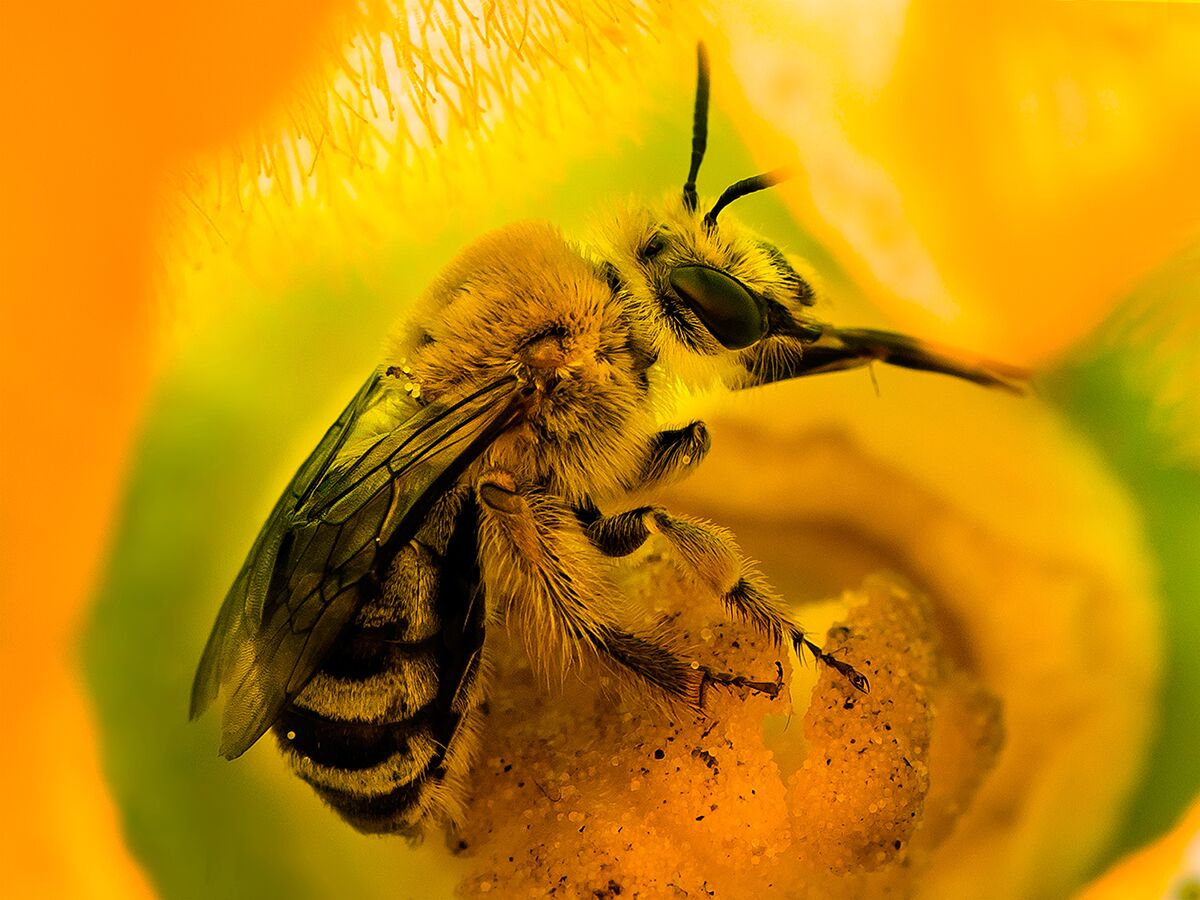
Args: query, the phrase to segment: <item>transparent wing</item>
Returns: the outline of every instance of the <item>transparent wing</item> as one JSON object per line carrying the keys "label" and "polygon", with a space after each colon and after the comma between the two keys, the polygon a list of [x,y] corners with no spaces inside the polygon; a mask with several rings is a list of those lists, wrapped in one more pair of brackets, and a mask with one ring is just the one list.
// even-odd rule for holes
{"label": "transparent wing", "polygon": [[193,686],[190,714],[195,718],[226,688],[221,755],[231,759],[241,755],[270,727],[288,702],[300,692],[364,598],[359,587],[380,561],[411,538],[432,503],[515,417],[520,396],[513,378],[503,378],[453,401],[428,404],[397,428],[348,449],[346,445],[357,421],[384,397],[383,375],[376,373],[366,382],[297,473],[271,513],[225,599],[201,659]]}

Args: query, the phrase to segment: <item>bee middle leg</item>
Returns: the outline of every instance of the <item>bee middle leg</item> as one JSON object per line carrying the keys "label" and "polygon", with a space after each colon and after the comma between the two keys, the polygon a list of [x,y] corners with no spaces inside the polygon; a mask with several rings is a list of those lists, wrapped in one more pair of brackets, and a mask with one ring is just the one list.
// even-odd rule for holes
{"label": "bee middle leg", "polygon": [[768,683],[691,663],[653,637],[634,634],[621,627],[618,618],[619,598],[607,575],[608,566],[584,533],[574,513],[557,499],[536,490],[518,491],[508,473],[494,472],[482,477],[477,488],[482,507],[481,532],[488,550],[483,563],[489,591],[520,617],[529,645],[535,648],[542,664],[556,656],[567,664],[586,654],[613,661],[648,684],[699,709],[706,687],[711,684],[748,689],[775,696],[782,690],[782,677]]}
{"label": "bee middle leg", "polygon": [[594,518],[584,529],[588,539],[606,556],[624,556],[636,551],[654,532],[664,536],[691,576],[721,597],[725,606],[778,645],[786,636],[800,656],[806,649],[818,661],[840,673],[857,689],[869,693],[868,679],[851,666],[821,649],[791,617],[788,611],[763,577],[745,560],[732,536],[727,530],[704,521],[673,515],[661,507],[645,506],[630,511]]}

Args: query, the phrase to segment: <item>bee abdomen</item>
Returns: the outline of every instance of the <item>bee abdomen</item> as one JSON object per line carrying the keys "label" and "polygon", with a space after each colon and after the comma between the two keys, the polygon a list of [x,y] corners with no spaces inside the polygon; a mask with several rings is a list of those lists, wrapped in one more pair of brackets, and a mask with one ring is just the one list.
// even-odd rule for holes
{"label": "bee abdomen", "polygon": [[[393,557],[376,595],[363,604],[320,665],[317,672],[274,725],[275,734],[293,770],[350,824],[362,832],[414,834],[432,813],[456,816],[462,803],[464,777],[481,715],[482,603],[471,602],[478,589],[474,506],[449,493],[434,507],[444,524],[438,529],[425,528]],[[453,505],[452,517],[441,508]]]}
{"label": "bee abdomen", "polygon": [[407,832],[413,830],[435,804],[445,777],[447,750],[460,728],[462,714],[446,709],[440,699],[435,655],[429,650],[402,659],[391,655],[392,667],[362,679],[337,678],[320,671],[278,720],[274,731],[293,770],[354,827],[367,832]]}
{"label": "bee abdomen", "polygon": [[378,723],[337,719],[293,706],[286,712],[274,730],[293,770],[333,808],[359,830],[370,832],[404,831],[415,826],[424,813],[443,773],[445,744],[437,735],[453,732],[455,723],[444,721],[432,704],[403,720]]}
{"label": "bee abdomen", "polygon": [[[403,723],[373,727],[382,734],[367,736],[362,729],[352,739],[377,752],[389,747],[395,751],[368,768],[356,769],[320,764],[296,751],[300,748],[277,731],[281,743],[291,751],[287,754],[296,773],[347,822],[363,833],[387,833],[416,834],[427,817],[434,812],[456,817],[460,814],[467,763],[474,750],[480,710],[473,709],[431,728],[417,726],[414,732]],[[431,734],[444,728],[450,736],[445,742],[434,739]],[[347,736],[344,731],[335,736],[340,745]]]}
{"label": "bee abdomen", "polygon": [[456,816],[461,801],[466,765],[473,752],[480,711],[476,705],[460,713],[443,713],[431,704],[411,718],[399,722],[375,723],[336,720],[291,707],[275,727],[276,736],[294,772],[351,825],[365,833],[416,833],[424,820],[434,811]]}
{"label": "bee abdomen", "polygon": [[411,649],[402,645],[384,647],[373,667],[363,658],[359,671],[363,674],[341,675],[325,666],[317,672],[292,706],[332,719],[375,724],[404,721],[434,702],[438,694],[439,680],[438,661],[433,649],[426,647]]}
{"label": "bee abdomen", "polygon": [[420,819],[431,806],[436,783],[425,778],[400,785],[394,789],[380,794],[364,794],[357,791],[348,791],[329,788],[301,775],[324,801],[332,807],[350,824],[363,833],[415,833]]}
{"label": "bee abdomen", "polygon": [[[375,723],[334,719],[292,706],[288,708],[275,727],[275,733],[290,762],[302,775],[325,774],[317,780],[330,785],[347,780],[340,777],[343,773],[356,773],[352,779],[363,786],[377,774],[368,771],[382,768],[394,773],[406,773],[411,777],[416,776],[437,754],[438,744],[431,727],[432,709],[426,708],[412,718],[393,722]],[[399,755],[404,756],[406,761],[394,760],[392,764],[384,766]]]}

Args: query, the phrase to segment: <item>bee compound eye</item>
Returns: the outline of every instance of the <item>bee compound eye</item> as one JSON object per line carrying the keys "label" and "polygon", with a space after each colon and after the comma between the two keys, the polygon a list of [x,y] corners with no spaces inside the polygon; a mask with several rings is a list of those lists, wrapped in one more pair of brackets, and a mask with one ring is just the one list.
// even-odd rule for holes
{"label": "bee compound eye", "polygon": [[733,350],[746,348],[760,341],[767,334],[767,318],[762,300],[731,276],[710,267],[696,265],[676,267],[670,274],[669,281],[676,294],[688,305],[709,331],[725,348]]}

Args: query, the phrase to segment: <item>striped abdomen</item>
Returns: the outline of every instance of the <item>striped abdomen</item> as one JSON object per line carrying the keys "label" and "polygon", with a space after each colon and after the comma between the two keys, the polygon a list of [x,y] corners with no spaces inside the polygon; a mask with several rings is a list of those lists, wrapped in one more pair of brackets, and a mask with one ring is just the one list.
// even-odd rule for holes
{"label": "striped abdomen", "polygon": [[482,654],[484,614],[477,557],[477,511],[474,499],[462,491],[445,495],[434,506],[423,528],[391,560],[377,592],[363,603],[313,677],[274,725],[275,733],[294,771],[357,830],[373,833],[414,833],[430,813],[446,813],[453,817],[462,801],[462,784],[475,742],[482,692],[478,677]]}

